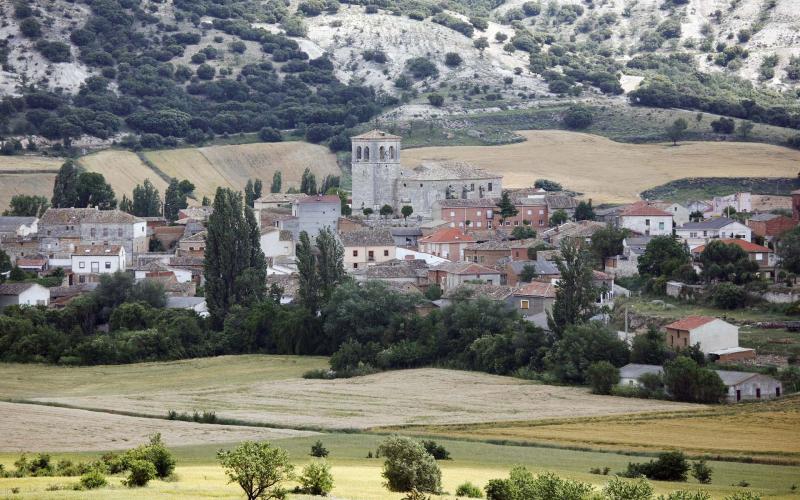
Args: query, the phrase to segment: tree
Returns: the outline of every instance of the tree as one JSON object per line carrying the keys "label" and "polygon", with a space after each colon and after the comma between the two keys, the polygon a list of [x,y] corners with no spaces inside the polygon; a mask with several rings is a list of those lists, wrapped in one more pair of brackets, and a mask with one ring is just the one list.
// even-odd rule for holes
{"label": "tree", "polygon": [[595,257],[601,264],[604,263],[606,258],[622,254],[624,249],[623,243],[629,232],[626,228],[619,228],[610,224],[603,228],[597,231],[592,235],[590,248]]}
{"label": "tree", "polygon": [[277,129],[270,127],[263,127],[259,132],[259,137],[261,141],[268,142],[281,142],[282,138],[281,132]]}
{"label": "tree", "polygon": [[783,270],[796,274],[800,274],[800,226],[793,229],[782,234],[778,239],[776,252],[781,259],[780,265]]}
{"label": "tree", "polygon": [[323,302],[327,302],[336,287],[344,280],[346,276],[343,263],[344,250],[339,241],[331,230],[327,227],[320,230],[316,238],[317,254],[317,269],[320,295]]}
{"label": "tree", "polygon": [[715,371],[699,366],[696,361],[684,356],[678,356],[677,358],[664,364],[664,373],[663,378],[666,389],[676,400],[686,402],[709,403],[719,403],[724,399],[727,393],[727,388]]}
{"label": "tree", "polygon": [[579,202],[576,208],[574,217],[576,221],[587,220],[594,220],[596,216],[592,205],[592,201],[590,200],[587,202],[583,201]]}
{"label": "tree", "polygon": [[391,205],[387,204],[384,204],[380,209],[379,214],[383,217],[388,217],[394,214],[394,210]]}
{"label": "tree", "polygon": [[522,224],[524,225],[514,227],[511,233],[511,238],[518,240],[535,238],[537,234],[535,230],[528,224]]}
{"label": "tree", "polygon": [[60,168],[58,173],[54,182],[53,195],[51,199],[51,205],[55,208],[65,208],[76,207],[78,198],[77,189],[79,171],[72,160],[67,160]]}
{"label": "tree", "polygon": [[438,494],[441,490],[441,472],[433,456],[427,452],[422,444],[408,437],[390,437],[381,443],[378,449],[379,454],[385,457],[382,475],[386,480],[386,486],[390,491],[401,492],[416,490],[422,492]]}
{"label": "tree", "polygon": [[666,130],[667,134],[669,138],[673,141],[673,145],[677,145],[678,140],[682,138],[685,132],[688,128],[688,122],[683,118],[677,118]]}
{"label": "tree", "polygon": [[9,216],[36,217],[41,217],[48,208],[50,204],[46,197],[41,196],[17,194],[13,196],[10,202],[9,210],[4,211],[3,216]]}
{"label": "tree", "polygon": [[203,197],[201,201],[201,206],[205,207],[209,207],[211,205],[211,201],[207,196],[203,196]]}
{"label": "tree", "polygon": [[428,95],[428,100],[431,105],[435,107],[441,107],[444,103],[445,99],[444,98],[441,94],[435,93],[433,93]]}
{"label": "tree", "polygon": [[413,207],[408,205],[404,205],[401,209],[401,213],[406,221],[408,217],[412,215],[413,211]]}
{"label": "tree", "polygon": [[646,333],[634,336],[631,345],[631,362],[641,364],[661,365],[670,358],[671,351],[667,348],[664,336],[657,328],[649,327]]}
{"label": "tree", "polygon": [[301,475],[299,478],[303,492],[307,494],[326,496],[333,488],[334,484],[334,480],[330,470],[330,466],[325,460],[313,461],[304,467]]}
{"label": "tree", "polygon": [[106,210],[116,208],[117,203],[113,189],[106,181],[102,174],[94,172],[83,172],[78,175],[77,184],[77,198],[75,208],[97,207],[102,210]]}
{"label": "tree", "polygon": [[669,276],[684,264],[689,263],[689,255],[687,249],[678,239],[673,236],[656,236],[648,243],[643,254],[638,260],[638,270],[640,275],[650,277]]}
{"label": "tree", "polygon": [[441,299],[442,295],[443,295],[443,291],[441,287],[438,283],[434,283],[429,285],[424,294],[427,299],[433,301]]}
{"label": "tree", "polygon": [[298,293],[301,304],[313,314],[315,315],[319,308],[320,291],[319,286],[319,277],[317,271],[317,267],[316,258],[307,232],[301,230],[298,245],[296,251],[299,282]]}
{"label": "tree", "polygon": [[534,187],[538,189],[542,189],[549,192],[555,192],[562,191],[563,187],[560,183],[546,179],[537,179],[534,183]]}
{"label": "tree", "polygon": [[118,208],[122,211],[131,214],[133,213],[133,202],[124,193],[123,196],[119,204]]}
{"label": "tree", "polygon": [[558,226],[567,222],[569,218],[568,214],[562,209],[557,209],[551,216],[548,224],[552,227]]}
{"label": "tree", "polygon": [[245,201],[246,205],[252,208],[254,205],[255,196],[254,189],[254,185],[252,179],[248,179],[245,188],[244,193]]}
{"label": "tree", "polygon": [[754,127],[753,122],[745,120],[739,122],[738,131],[739,135],[744,139],[747,139],[750,135]]}
{"label": "tree", "polygon": [[519,280],[524,283],[529,283],[533,281],[538,275],[535,265],[527,264],[522,267],[523,268],[519,275]]}
{"label": "tree", "polygon": [[702,267],[702,276],[706,282],[717,281],[728,281],[738,284],[743,284],[758,278],[758,264],[749,258],[749,254],[736,244],[727,244],[719,240],[713,240],[708,243],[698,257]]}
{"label": "tree", "polygon": [[593,122],[593,114],[590,108],[582,105],[573,105],[566,112],[563,119],[565,124],[568,128],[577,130],[589,127]]}
{"label": "tree", "polygon": [[628,361],[629,357],[627,346],[624,341],[620,340],[616,332],[607,328],[599,322],[588,322],[588,323],[568,326],[559,337],[545,356],[545,365],[550,373],[560,381],[583,384],[587,382],[588,378],[589,368],[595,362],[606,361],[617,367],[625,365]]}
{"label": "tree", "polygon": [[12,268],[11,261],[9,255],[5,251],[0,248],[0,284],[5,280],[6,273],[10,272]]}
{"label": "tree", "polygon": [[455,68],[461,65],[463,61],[462,57],[457,53],[453,52],[449,52],[445,54],[445,65],[452,68]]}
{"label": "tree", "polygon": [[294,477],[294,468],[290,461],[289,456],[286,450],[272,446],[269,442],[261,442],[245,441],[232,450],[218,452],[218,458],[230,481],[240,485],[249,500],[264,499],[284,499],[286,492],[280,485],[284,482],[291,481]]}
{"label": "tree", "polygon": [[180,210],[188,207],[188,204],[186,195],[180,188],[179,182],[176,178],[172,178],[166,190],[163,208],[164,216],[170,223],[176,221]]}
{"label": "tree", "polygon": [[262,196],[263,188],[263,183],[261,179],[257,179],[254,181],[253,188],[254,200],[258,200]]}
{"label": "tree", "polygon": [[145,179],[142,185],[137,185],[133,191],[133,198],[131,208],[131,213],[136,216],[141,217],[156,217],[161,215],[162,205],[159,192],[154,186],[149,179]]}
{"label": "tree", "polygon": [[586,376],[593,393],[598,394],[610,394],[612,387],[619,382],[619,369],[607,361],[598,361],[589,365]]}
{"label": "tree", "polygon": [[505,190],[502,193],[501,198],[497,204],[499,211],[501,225],[504,225],[505,221],[506,220],[517,215],[518,211],[516,207],[512,201],[510,197],[509,191]]}
{"label": "tree", "polygon": [[301,181],[300,192],[310,195],[317,194],[317,190],[315,174],[311,173],[309,168],[306,168],[302,175]]}
{"label": "tree", "polygon": [[596,308],[595,304],[598,294],[593,284],[593,271],[591,254],[581,248],[575,241],[569,239],[561,243],[561,256],[557,257],[555,261],[561,276],[556,286],[556,296],[551,313],[548,314],[548,323],[552,331],[559,335],[570,325],[583,323],[595,314]]}
{"label": "tree", "polygon": [[273,175],[273,177],[270,189],[270,193],[280,193],[282,185],[282,175],[280,170],[276,170]]}
{"label": "tree", "polygon": [[244,306],[262,299],[266,293],[266,261],[260,246],[260,233],[252,209],[243,205],[241,194],[228,189],[218,188],[215,197],[213,206],[214,210],[209,218],[207,228],[204,271],[206,281],[205,296],[214,325],[219,328],[231,307],[235,304]]}
{"label": "tree", "polygon": [[489,43],[487,37],[480,37],[474,41],[473,44],[475,48],[479,50],[481,57],[483,57],[484,50],[489,47]]}
{"label": "tree", "polygon": [[699,483],[703,484],[707,484],[711,483],[711,477],[713,472],[712,468],[708,466],[705,459],[701,459],[692,463],[692,470],[691,474]]}

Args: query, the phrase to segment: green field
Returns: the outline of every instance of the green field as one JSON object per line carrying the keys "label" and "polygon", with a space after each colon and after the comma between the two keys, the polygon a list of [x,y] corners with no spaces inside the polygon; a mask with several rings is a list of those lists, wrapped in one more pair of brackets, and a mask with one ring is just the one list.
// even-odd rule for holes
{"label": "green field", "polygon": [[[640,461],[648,458],[625,455],[518,446],[505,446],[449,440],[438,440],[451,452],[452,460],[441,462],[444,490],[452,493],[461,482],[470,481],[482,487],[490,478],[505,477],[510,467],[519,463],[536,472],[551,471],[562,476],[593,483],[600,489],[608,477],[590,474],[588,470],[593,467],[610,467],[612,472],[623,470],[629,461]],[[178,459],[177,481],[154,481],[147,488],[130,490],[120,485],[115,477],[111,487],[93,492],[43,491],[50,485],[75,483],[77,478],[46,478],[0,479],[0,496],[9,494],[11,489],[18,486],[22,498],[48,499],[75,498],[242,498],[236,486],[227,484],[222,469],[216,466],[215,455],[217,447],[195,446],[174,449]],[[335,481],[333,497],[354,500],[400,499],[403,495],[390,493],[382,487],[381,469],[382,460],[365,458],[368,452],[375,449],[383,436],[370,435],[333,434],[320,437],[331,453],[329,457]],[[714,471],[712,484],[701,487],[719,498],[744,489],[731,485],[744,479],[752,485],[747,490],[762,492],[766,498],[796,498],[789,493],[800,477],[800,467],[774,466],[724,462],[709,462]],[[296,465],[301,466],[309,461],[308,451],[315,438],[286,439],[274,443],[287,449]],[[663,493],[677,489],[699,489],[700,485],[690,479],[688,483],[653,483],[658,492]],[[9,467],[18,455],[0,454],[0,462]],[[73,459],[97,458],[96,454],[66,455]],[[455,498],[449,494],[437,498]],[[54,455],[57,460],[65,455]]]}

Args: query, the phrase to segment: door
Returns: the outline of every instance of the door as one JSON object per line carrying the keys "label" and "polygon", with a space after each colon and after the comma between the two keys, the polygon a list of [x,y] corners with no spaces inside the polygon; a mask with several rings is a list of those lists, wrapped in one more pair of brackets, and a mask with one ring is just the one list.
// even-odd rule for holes
{"label": "door", "polygon": [[775,393],[776,391],[776,397],[780,397],[781,389],[780,387],[776,387]]}
{"label": "door", "polygon": [[759,399],[761,398],[761,390],[760,388],[756,388],[756,398]]}
{"label": "door", "polygon": [[741,390],[736,389],[736,400],[737,402],[741,401]]}

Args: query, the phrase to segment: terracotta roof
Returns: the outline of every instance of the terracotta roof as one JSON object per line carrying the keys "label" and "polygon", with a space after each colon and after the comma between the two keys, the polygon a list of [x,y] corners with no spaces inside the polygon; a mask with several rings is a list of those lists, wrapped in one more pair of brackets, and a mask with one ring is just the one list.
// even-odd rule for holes
{"label": "terracotta roof", "polygon": [[362,140],[399,140],[402,138],[399,136],[390,134],[380,130],[374,129],[368,132],[355,136],[351,137],[351,139]]}
{"label": "terracotta roof", "polygon": [[76,256],[80,255],[85,256],[102,256],[119,255],[120,251],[122,247],[119,245],[80,245],[75,247],[75,251],[71,255]]}
{"label": "terracotta roof", "polygon": [[551,194],[547,193],[545,197],[545,200],[549,209],[551,210],[562,209],[572,209],[577,208],[578,202],[574,197],[564,194]]}
{"label": "terracotta roof", "polygon": [[669,324],[665,326],[665,328],[677,330],[692,330],[711,322],[717,319],[717,318],[705,316],[687,316],[687,317]]}
{"label": "terracotta roof", "polygon": [[637,202],[625,208],[620,212],[619,216],[656,216],[673,217],[670,213],[653,206],[648,205],[647,203],[642,201],[643,202]]}
{"label": "terracotta roof", "polygon": [[446,272],[450,274],[463,275],[497,274],[501,274],[500,271],[478,264],[470,262],[446,262],[448,263],[443,263],[431,269]]}
{"label": "terracotta roof", "polygon": [[[734,245],[738,246],[748,253],[771,253],[774,251],[767,247],[760,245],[741,239],[720,239],[721,242],[730,245]],[[692,250],[692,253],[702,253],[705,249],[707,245],[700,245]]]}
{"label": "terracotta roof", "polygon": [[552,283],[546,282],[541,282],[533,281],[533,282],[525,284],[519,287],[514,293],[515,296],[527,296],[536,297],[555,298],[556,294],[556,287]]}
{"label": "terracotta roof", "polygon": [[431,243],[442,243],[465,242],[475,242],[474,238],[468,234],[464,234],[459,228],[442,228],[429,235],[419,239],[420,242]]}
{"label": "terracotta roof", "polygon": [[594,270],[592,271],[593,275],[593,278],[599,280],[607,280],[612,279],[612,276],[604,272],[598,270]]}
{"label": "terracotta roof", "polygon": [[394,246],[395,242],[388,230],[384,229],[374,230],[376,229],[365,229],[346,232],[340,235],[343,247],[364,246]]}
{"label": "terracotta roof", "polygon": [[16,265],[21,268],[26,267],[41,267],[47,263],[47,259],[43,258],[30,258],[26,259],[24,258],[20,258],[16,260]]}
{"label": "terracotta roof", "polygon": [[334,203],[341,204],[341,199],[336,195],[318,195],[316,196],[309,196],[296,200],[297,205],[298,204],[323,203]]}

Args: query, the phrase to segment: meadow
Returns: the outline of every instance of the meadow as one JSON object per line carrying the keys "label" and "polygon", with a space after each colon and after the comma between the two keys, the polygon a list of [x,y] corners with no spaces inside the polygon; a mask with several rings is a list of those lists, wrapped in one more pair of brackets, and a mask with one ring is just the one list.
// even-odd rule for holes
{"label": "meadow", "polygon": [[525,141],[506,145],[484,146],[425,147],[403,150],[403,165],[410,167],[424,160],[461,160],[503,175],[503,187],[530,187],[535,179],[546,178],[560,183],[569,189],[583,193],[586,198],[590,198],[596,203],[618,203],[635,201],[642,190],[676,179],[688,177],[793,177],[797,175],[797,166],[800,161],[800,151],[772,145],[746,142],[681,142],[677,147],[667,143],[643,144],[625,144],[592,134],[552,130],[522,130],[517,132]]}

